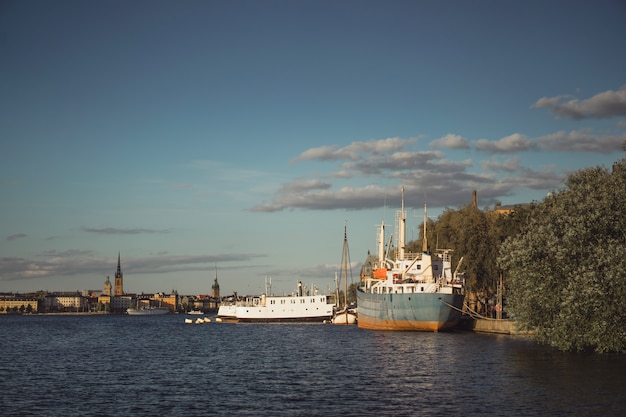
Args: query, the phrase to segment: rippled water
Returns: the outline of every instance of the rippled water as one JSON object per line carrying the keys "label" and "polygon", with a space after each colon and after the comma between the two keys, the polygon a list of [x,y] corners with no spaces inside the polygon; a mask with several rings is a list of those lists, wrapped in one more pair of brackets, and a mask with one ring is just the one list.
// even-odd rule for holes
{"label": "rippled water", "polygon": [[315,324],[229,324],[223,323],[185,324],[183,315],[153,316],[0,316],[0,416],[269,416],[293,415],[322,416],[382,415],[389,416],[436,416],[521,415],[580,416],[623,415],[626,411],[626,358],[619,356],[598,356],[561,353],[520,338],[469,333],[404,333],[368,331],[350,327]]}

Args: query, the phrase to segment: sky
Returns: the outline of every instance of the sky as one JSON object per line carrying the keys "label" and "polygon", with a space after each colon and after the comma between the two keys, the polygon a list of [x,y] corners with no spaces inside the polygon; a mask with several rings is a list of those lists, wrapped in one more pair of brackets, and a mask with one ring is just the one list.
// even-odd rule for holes
{"label": "sky", "polygon": [[404,186],[409,240],[416,239],[426,203],[430,219],[470,203],[476,189],[480,208],[542,200],[548,192],[561,189],[568,173],[594,166],[608,167],[625,155],[621,148],[626,138],[626,1],[429,1],[181,0],[86,1],[0,0],[0,292],[102,290],[107,276],[114,277],[119,254],[127,293],[178,292],[182,294],[209,294],[216,274],[222,294],[260,294],[270,281],[273,293],[292,293],[299,279],[308,287],[332,292],[341,266],[344,228],[347,232],[352,281],[358,279],[359,265],[376,246],[377,224],[393,225]]}

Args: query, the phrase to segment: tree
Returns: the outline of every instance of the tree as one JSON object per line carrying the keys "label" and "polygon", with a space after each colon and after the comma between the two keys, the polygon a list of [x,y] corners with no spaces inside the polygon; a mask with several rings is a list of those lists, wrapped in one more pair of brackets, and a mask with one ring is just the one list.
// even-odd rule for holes
{"label": "tree", "polygon": [[448,209],[439,217],[437,222],[427,231],[430,250],[435,249],[434,244],[441,248],[447,248],[454,249],[453,256],[453,264],[457,263],[462,255],[466,260],[462,268],[465,272],[468,292],[486,292],[495,291],[495,285],[497,277],[496,257],[494,251],[494,243],[491,235],[490,223],[486,213],[470,205],[466,205],[457,211]]}
{"label": "tree", "polygon": [[508,294],[509,310],[521,329],[532,330],[537,341],[568,351],[626,352],[626,331],[623,325],[626,319],[626,220],[626,160],[621,160],[611,172],[601,167],[585,169],[568,176],[564,189],[548,197],[530,213],[528,220],[520,233],[507,239],[499,249],[498,263],[508,276]]}

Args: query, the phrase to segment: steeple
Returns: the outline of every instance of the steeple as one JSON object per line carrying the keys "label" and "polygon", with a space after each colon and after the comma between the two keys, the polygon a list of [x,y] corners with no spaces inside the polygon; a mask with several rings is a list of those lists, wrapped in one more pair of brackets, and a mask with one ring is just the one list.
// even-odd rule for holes
{"label": "steeple", "polygon": [[118,260],[114,283],[114,296],[120,296],[124,294],[123,287],[123,274],[121,270],[120,255],[119,251],[118,254]]}
{"label": "steeple", "polygon": [[117,270],[115,276],[117,278],[122,277],[121,267],[120,260],[120,254],[118,251],[118,257]]}
{"label": "steeple", "polygon": [[211,295],[213,298],[219,298],[220,296],[220,289],[219,284],[217,278],[217,268],[215,265],[215,277],[214,282],[212,286],[212,290]]}

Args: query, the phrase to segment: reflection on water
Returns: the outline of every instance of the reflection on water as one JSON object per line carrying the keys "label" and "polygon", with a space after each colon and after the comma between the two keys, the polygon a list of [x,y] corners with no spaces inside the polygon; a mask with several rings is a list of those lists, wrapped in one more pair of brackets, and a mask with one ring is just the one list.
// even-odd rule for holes
{"label": "reflection on water", "polygon": [[269,416],[290,415],[391,415],[396,416],[561,415],[584,416],[619,415],[626,407],[625,381],[626,359],[620,356],[565,354],[520,338],[469,333],[404,333],[367,331],[351,326],[205,323],[201,325],[185,325],[183,315],[153,317],[105,316],[69,316],[0,317],[0,416],[44,415],[48,416],[205,415]]}

